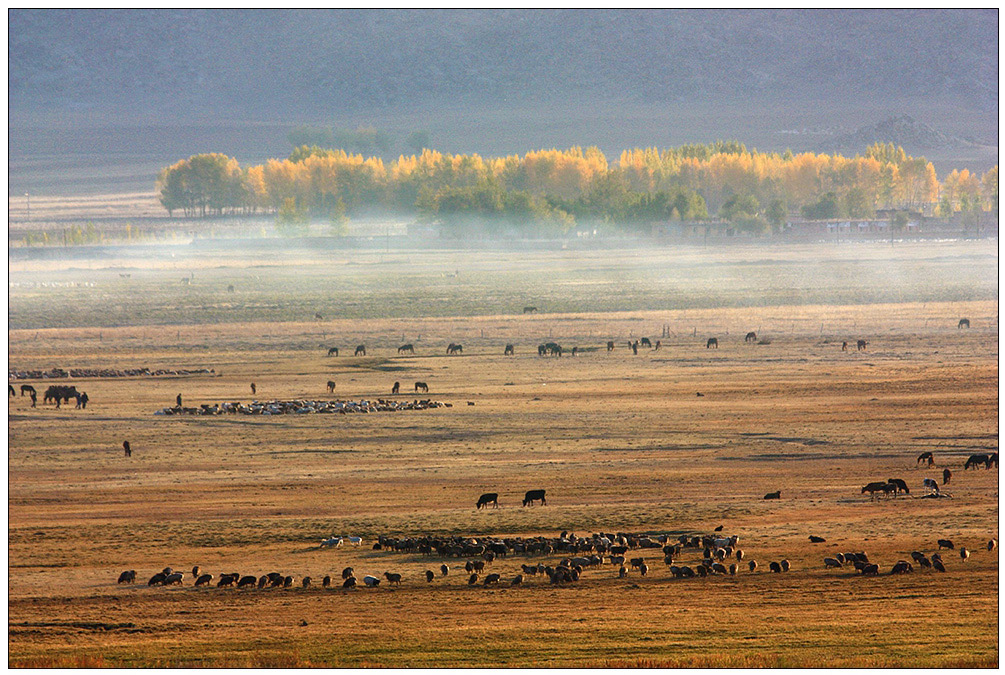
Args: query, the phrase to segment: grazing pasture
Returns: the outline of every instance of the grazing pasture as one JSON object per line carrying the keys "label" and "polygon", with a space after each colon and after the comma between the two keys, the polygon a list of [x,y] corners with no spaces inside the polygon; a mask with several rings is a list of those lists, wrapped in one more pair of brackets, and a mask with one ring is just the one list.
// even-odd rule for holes
{"label": "grazing pasture", "polygon": [[[17,382],[73,385],[90,396],[85,410],[9,397],[9,666],[297,666],[997,667],[998,521],[998,465],[963,471],[968,456],[998,452],[997,252],[989,241],[664,250],[473,252],[304,253],[299,263],[241,252],[158,260],[138,258],[11,263],[8,337],[11,368],[22,370],[138,368],[176,372],[213,368],[213,374],[74,378]],[[707,574],[674,576],[661,548],[631,548],[614,564],[586,566],[575,581],[552,583],[532,565],[559,566],[564,551],[498,554],[470,574],[463,558],[373,549],[380,536],[558,537],[560,532],[713,535],[740,540],[705,570],[701,547],[681,550],[672,562]],[[186,407],[247,403],[252,380],[269,400],[323,401],[333,380],[341,400],[378,400],[397,382],[407,383],[397,400],[412,401],[412,382],[424,382],[443,407],[372,414],[154,415],[183,396]],[[920,564],[891,575],[895,564],[937,554],[941,538],[969,552],[943,551],[944,573]],[[911,491],[872,500],[861,486],[903,478]],[[550,342],[579,347],[577,358],[540,358],[535,347]],[[928,498],[923,479],[937,479],[946,467],[956,472],[940,498]],[[878,575],[859,574],[845,555],[864,551]],[[327,358],[329,348],[364,345],[366,356]],[[167,565],[181,584],[147,585]],[[546,490],[547,503],[520,506],[529,490]],[[643,337],[661,341],[660,351],[624,347]],[[480,495],[498,494],[498,508],[476,508]],[[463,356],[446,356],[449,343],[464,343]],[[136,583],[117,583],[124,571],[135,572]],[[868,350],[840,349],[866,339]]]}

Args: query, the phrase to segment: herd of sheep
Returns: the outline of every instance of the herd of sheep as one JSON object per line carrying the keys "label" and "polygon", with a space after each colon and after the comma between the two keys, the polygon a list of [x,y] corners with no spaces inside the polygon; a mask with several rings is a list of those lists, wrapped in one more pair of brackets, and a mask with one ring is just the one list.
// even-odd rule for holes
{"label": "herd of sheep", "polygon": [[45,379],[88,378],[114,378],[121,377],[210,375],[215,375],[215,369],[200,368],[196,369],[164,369],[134,368],[123,369],[107,368],[72,368],[68,370],[60,368],[53,368],[47,371],[37,370],[9,370],[9,380]]}
{"label": "herd of sheep", "polygon": [[153,414],[160,415],[211,415],[234,414],[257,415],[314,414],[335,414],[392,412],[412,410],[422,410],[453,406],[452,404],[429,400],[399,401],[378,399],[374,401],[366,400],[355,401],[327,400],[276,400],[243,404],[239,402],[226,402],[218,404],[203,404],[198,407],[184,407],[180,405],[164,408]]}

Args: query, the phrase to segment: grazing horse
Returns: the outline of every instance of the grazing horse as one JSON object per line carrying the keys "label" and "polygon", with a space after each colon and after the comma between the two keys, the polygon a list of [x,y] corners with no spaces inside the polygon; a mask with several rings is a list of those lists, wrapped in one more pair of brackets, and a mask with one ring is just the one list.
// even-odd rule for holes
{"label": "grazing horse", "polygon": [[333,381],[329,380],[327,383],[327,391],[330,393],[334,393],[336,387],[336,383]]}
{"label": "grazing horse", "polygon": [[545,356],[547,353],[547,349],[545,345],[541,343],[538,348],[538,352],[539,356]]}
{"label": "grazing horse", "polygon": [[714,346],[717,350],[718,346],[718,342],[717,338],[713,337],[712,338],[708,338],[706,345],[706,349],[710,348]]}
{"label": "grazing horse", "polygon": [[493,504],[494,508],[498,508],[498,504],[497,501],[498,497],[498,493],[485,493],[480,496],[476,504],[476,508],[480,510],[483,506],[487,506],[489,503]]}
{"label": "grazing horse", "polygon": [[414,391],[417,392],[421,391],[427,393],[428,393],[429,389],[427,384],[423,382],[416,381],[414,385]]}
{"label": "grazing horse", "polygon": [[450,343],[447,348],[446,353],[449,355],[459,353],[463,353],[463,349],[461,344]]}
{"label": "grazing horse", "polygon": [[366,350],[365,345],[359,345],[355,348],[355,351],[354,355],[357,356],[366,356]]}
{"label": "grazing horse", "polygon": [[928,467],[934,466],[934,459],[932,451],[928,451],[922,453],[917,460],[917,464],[927,461]]}
{"label": "grazing horse", "polygon": [[526,492],[523,501],[523,506],[532,506],[534,501],[540,500],[542,505],[546,505],[545,496],[545,490],[531,490]]}
{"label": "grazing horse", "polygon": [[614,341],[608,341],[607,344],[607,351],[610,352],[614,350],[615,346],[615,345]]}
{"label": "grazing horse", "polygon": [[554,355],[560,357],[562,356],[563,351],[562,347],[558,344],[553,342],[549,342],[544,344],[545,353],[549,355]]}
{"label": "grazing horse", "polygon": [[514,345],[510,344],[506,344],[504,351],[504,355],[514,355]]}
{"label": "grazing horse", "polygon": [[339,351],[338,347],[332,347],[327,351],[327,356],[331,357],[333,355],[337,357],[339,356]]}
{"label": "grazing horse", "polygon": [[998,453],[996,452],[990,454],[986,463],[986,469],[990,469],[992,464],[993,463],[997,469],[998,465]]}
{"label": "grazing horse", "polygon": [[943,472],[943,485],[949,484],[952,477],[952,473],[949,468],[945,468]]}
{"label": "grazing horse", "polygon": [[939,486],[935,480],[930,478],[925,478],[923,481],[924,487],[929,490],[933,494],[938,495],[940,492]]}
{"label": "grazing horse", "polygon": [[536,313],[538,310],[538,308],[534,306],[526,306],[522,309],[524,314],[532,313]]}
{"label": "grazing horse", "polygon": [[965,470],[970,468],[972,466],[976,469],[981,464],[985,464],[989,470],[991,464],[989,456],[986,454],[972,454],[965,463]]}
{"label": "grazing horse", "polygon": [[640,341],[641,346],[649,347],[651,350],[652,346],[652,344],[648,337],[643,337]]}
{"label": "grazing horse", "polygon": [[414,355],[414,349],[413,345],[409,343],[399,346],[397,350],[398,354],[406,353],[406,352]]}
{"label": "grazing horse", "polygon": [[969,319],[965,318],[961,318],[958,323],[958,329],[966,328],[970,329],[970,323]]}
{"label": "grazing horse", "polygon": [[24,384],[20,386],[20,391],[22,398],[27,393],[36,393],[35,388],[31,385]]}
{"label": "grazing horse", "polygon": [[905,481],[901,479],[889,478],[887,483],[895,486],[895,493],[903,492],[906,494],[910,494],[910,491]]}
{"label": "grazing horse", "polygon": [[745,342],[754,342],[758,339],[757,338],[756,332],[752,331],[751,331],[746,334],[745,338]]}
{"label": "grazing horse", "polygon": [[392,388],[392,394],[398,394],[400,390],[400,382],[396,381],[395,381]]}
{"label": "grazing horse", "polygon": [[867,342],[868,341],[861,339],[857,340],[857,349],[858,351],[862,351],[866,350]]}

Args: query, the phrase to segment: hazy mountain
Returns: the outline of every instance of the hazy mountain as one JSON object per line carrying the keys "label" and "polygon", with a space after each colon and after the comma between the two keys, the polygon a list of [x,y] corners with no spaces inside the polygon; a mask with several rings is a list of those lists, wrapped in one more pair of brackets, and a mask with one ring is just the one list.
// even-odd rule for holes
{"label": "hazy mountain", "polygon": [[546,104],[655,104],[690,101],[736,106],[752,101],[825,103],[853,99],[875,103],[924,99],[985,111],[998,109],[997,10],[792,11],[647,10],[637,11],[589,11],[293,10],[289,11],[159,10],[10,10],[9,15],[9,99],[14,122],[45,116],[100,114],[117,122],[155,117],[180,121],[225,117],[260,120],[367,110],[394,110],[441,105],[482,107]]}

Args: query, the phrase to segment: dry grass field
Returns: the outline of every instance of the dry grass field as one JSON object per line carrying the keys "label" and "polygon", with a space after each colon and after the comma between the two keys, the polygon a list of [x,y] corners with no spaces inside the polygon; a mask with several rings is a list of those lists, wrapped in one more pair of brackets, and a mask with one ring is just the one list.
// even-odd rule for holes
{"label": "dry grass field", "polygon": [[[431,254],[412,251],[286,257],[213,254],[181,258],[11,264],[9,351],[11,368],[94,367],[215,368],[216,376],[73,380],[91,399],[86,410],[9,401],[9,666],[287,666],[998,667],[998,550],[986,550],[998,533],[998,469],[963,470],[968,454],[998,451],[998,354],[997,241],[726,250]],[[462,560],[371,550],[378,535],[556,535],[560,532],[710,533],[720,524],[761,567],[732,576],[673,580],[658,549],[644,551],[651,572],[619,579],[616,567],[589,568],[576,583],[555,585],[539,577],[508,586],[523,562],[556,564],[563,555],[500,558],[486,566],[504,578],[499,587],[468,586]],[[336,381],[336,398],[387,398],[395,380],[409,401],[414,380],[428,381],[430,398],[453,404],[446,409],[362,415],[154,416],[181,392],[187,405],[235,401],[281,399],[325,399],[325,381]],[[224,589],[145,585],[165,565],[184,571],[197,564],[208,573],[312,575],[403,573],[402,586],[354,589]],[[890,576],[891,565],[918,550],[931,555],[942,537],[973,551],[969,561],[946,551],[944,574],[917,567],[913,574]],[[824,556],[864,550],[881,568],[878,578],[823,566]],[[892,477],[906,479],[912,495],[872,501],[861,486]],[[922,499],[922,479],[941,478],[943,466],[952,468],[951,499]],[[538,357],[537,344],[550,340],[587,350],[575,357]],[[364,546],[319,550],[318,541],[333,534],[362,536]],[[523,492],[546,488],[547,506],[520,507]],[[633,355],[626,342],[644,335],[663,347]],[[500,509],[474,509],[482,492],[500,492]],[[445,562],[453,571],[427,584],[422,573]],[[116,585],[121,570],[137,569],[137,585]],[[936,469],[916,466],[923,451],[935,452]],[[789,573],[771,574],[768,562],[791,560]],[[462,342],[464,355],[446,356],[448,342]],[[402,341],[415,344],[416,355],[396,355]],[[699,563],[700,550],[686,549],[684,563]],[[759,343],[744,343],[747,330],[757,330]],[[369,356],[348,355],[361,342]]]}

